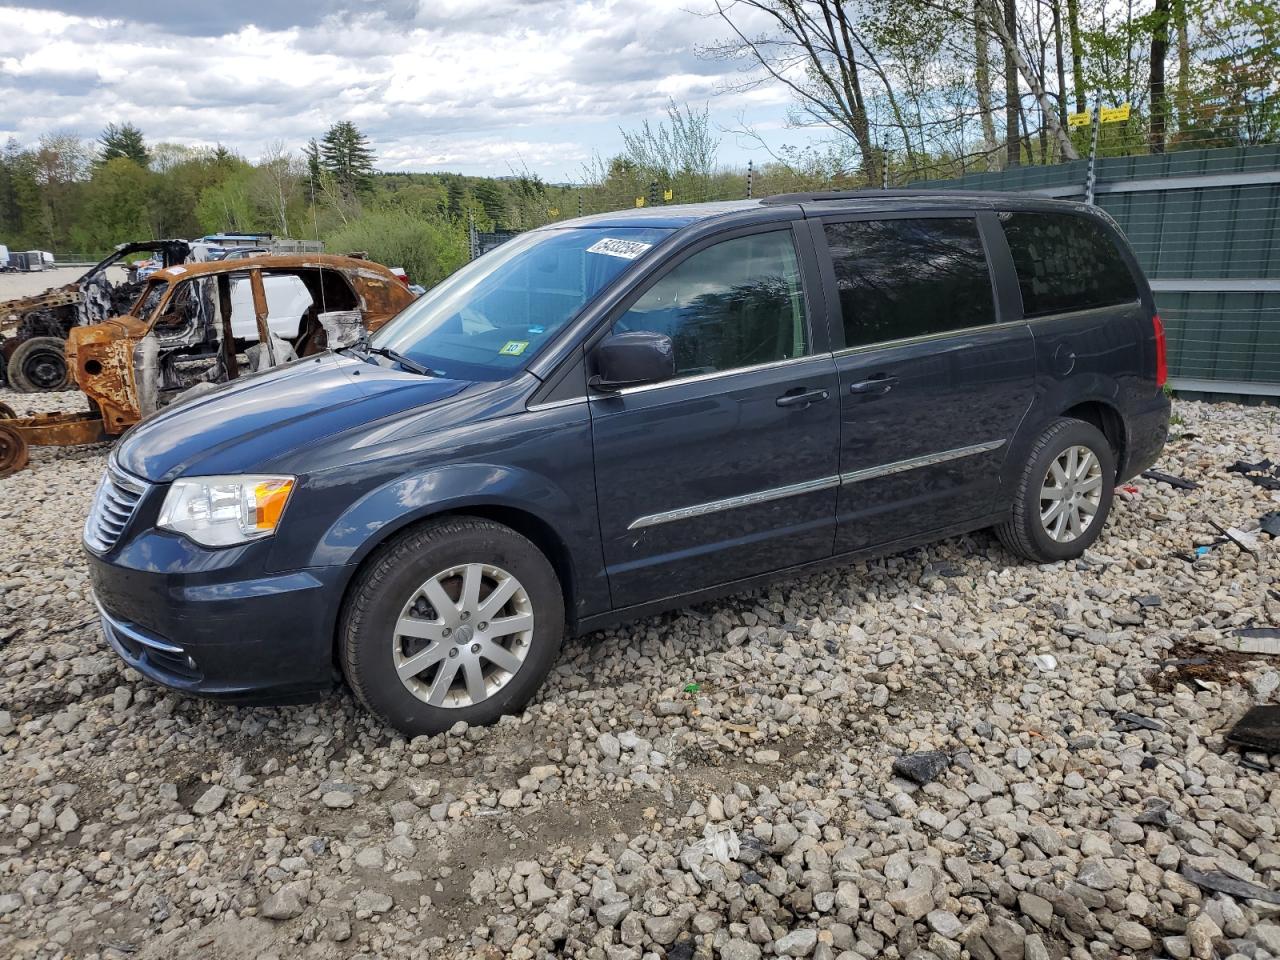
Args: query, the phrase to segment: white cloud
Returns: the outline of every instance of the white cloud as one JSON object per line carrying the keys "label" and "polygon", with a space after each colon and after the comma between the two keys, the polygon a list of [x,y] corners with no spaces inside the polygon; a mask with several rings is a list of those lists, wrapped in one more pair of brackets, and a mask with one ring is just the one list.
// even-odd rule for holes
{"label": "white cloud", "polygon": [[616,128],[659,115],[668,100],[712,105],[717,116],[729,123],[742,111],[769,125],[777,124],[786,96],[775,87],[715,96],[735,75],[736,65],[699,59],[694,47],[716,38],[717,23],[686,12],[690,0],[395,0],[343,8],[337,0],[301,5],[230,1],[195,12],[128,0],[113,5],[110,18],[93,15],[94,4],[65,0],[40,8],[0,8],[0,133],[29,143],[48,130],[75,130],[91,138],[109,121],[133,121],[150,140],[225,144],[251,157],[280,138],[296,149],[338,119],[351,119],[370,136],[384,169],[447,168],[501,174],[523,165],[555,179],[574,174],[595,149],[607,154],[618,147]]}

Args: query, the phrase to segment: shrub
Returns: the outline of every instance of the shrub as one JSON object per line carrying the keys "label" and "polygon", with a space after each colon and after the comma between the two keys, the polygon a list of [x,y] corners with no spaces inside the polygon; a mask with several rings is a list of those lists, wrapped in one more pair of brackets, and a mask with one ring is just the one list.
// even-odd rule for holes
{"label": "shrub", "polygon": [[390,267],[403,267],[413,282],[429,288],[439,282],[468,260],[468,246],[465,228],[458,222],[443,216],[421,216],[404,211],[384,208],[365,211],[359,217],[344,224],[326,238],[326,250],[339,255],[362,250],[371,259]]}

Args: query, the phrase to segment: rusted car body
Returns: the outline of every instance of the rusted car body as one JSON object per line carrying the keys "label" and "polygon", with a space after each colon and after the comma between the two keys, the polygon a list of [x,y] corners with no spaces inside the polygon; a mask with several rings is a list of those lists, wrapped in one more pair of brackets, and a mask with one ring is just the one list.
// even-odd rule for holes
{"label": "rusted car body", "polygon": [[[365,331],[374,332],[414,300],[414,295],[385,266],[365,260],[321,254],[303,254],[177,265],[151,275],[128,313],[91,325],[74,327],[67,337],[66,356],[72,379],[89,400],[90,413],[0,419],[0,477],[21,468],[27,460],[26,445],[65,445],[97,442],[118,435],[145,417],[193,392],[293,359],[356,342]],[[298,290],[309,303],[293,321],[272,315],[269,292],[286,288],[291,292],[290,304],[299,305]],[[282,337],[279,322],[289,329]]]}

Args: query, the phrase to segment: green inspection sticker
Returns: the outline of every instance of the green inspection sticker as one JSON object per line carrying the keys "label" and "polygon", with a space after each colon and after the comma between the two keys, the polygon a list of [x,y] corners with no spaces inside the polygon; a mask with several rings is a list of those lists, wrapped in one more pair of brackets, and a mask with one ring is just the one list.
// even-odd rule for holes
{"label": "green inspection sticker", "polygon": [[499,351],[499,355],[514,356],[520,356],[527,348],[530,341],[508,341]]}

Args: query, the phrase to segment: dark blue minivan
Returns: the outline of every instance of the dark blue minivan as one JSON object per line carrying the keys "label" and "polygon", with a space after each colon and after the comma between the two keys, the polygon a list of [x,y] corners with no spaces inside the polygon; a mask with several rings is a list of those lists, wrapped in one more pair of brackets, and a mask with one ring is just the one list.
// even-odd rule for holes
{"label": "dark blue minivan", "polygon": [[1164,338],[1149,287],[1117,227],[1094,207],[1008,195],[878,191],[633,210],[560,223],[522,234],[459,270],[362,344],[301,359],[171,407],[132,429],[112,454],[83,534],[105,633],[117,652],[143,675],[182,691],[247,703],[313,699],[344,679],[368,708],[409,735],[491,720],[523,706],[551,668],[566,630],[587,631],[836,561],[892,551],[977,528],[994,527],[1011,551],[1041,563],[1078,557],[1101,533],[1116,484],[1153,463],[1168,433]]}

